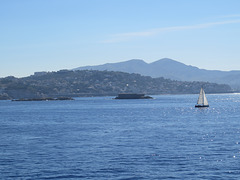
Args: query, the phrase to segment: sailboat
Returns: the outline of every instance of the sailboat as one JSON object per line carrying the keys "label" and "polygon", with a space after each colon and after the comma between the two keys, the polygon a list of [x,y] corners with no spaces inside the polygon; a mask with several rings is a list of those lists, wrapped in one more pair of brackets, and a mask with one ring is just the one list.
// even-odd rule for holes
{"label": "sailboat", "polygon": [[205,93],[203,89],[204,88],[201,88],[198,100],[197,104],[194,106],[198,108],[203,107],[209,107],[209,105],[207,99],[205,95]]}

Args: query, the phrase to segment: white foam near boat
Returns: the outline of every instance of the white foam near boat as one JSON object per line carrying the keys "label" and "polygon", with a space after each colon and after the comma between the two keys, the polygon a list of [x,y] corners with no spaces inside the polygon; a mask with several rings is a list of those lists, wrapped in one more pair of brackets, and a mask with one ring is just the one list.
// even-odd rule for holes
{"label": "white foam near boat", "polygon": [[198,100],[197,104],[194,106],[199,108],[200,107],[209,107],[209,105],[204,91],[203,88],[201,88]]}

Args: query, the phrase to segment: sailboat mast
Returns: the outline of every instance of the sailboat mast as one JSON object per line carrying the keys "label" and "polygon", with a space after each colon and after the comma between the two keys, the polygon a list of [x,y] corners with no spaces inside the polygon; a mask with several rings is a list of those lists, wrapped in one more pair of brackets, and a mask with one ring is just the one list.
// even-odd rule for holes
{"label": "sailboat mast", "polygon": [[204,98],[205,94],[203,89],[202,87],[202,91],[203,97],[202,95],[203,101],[203,106],[204,104]]}

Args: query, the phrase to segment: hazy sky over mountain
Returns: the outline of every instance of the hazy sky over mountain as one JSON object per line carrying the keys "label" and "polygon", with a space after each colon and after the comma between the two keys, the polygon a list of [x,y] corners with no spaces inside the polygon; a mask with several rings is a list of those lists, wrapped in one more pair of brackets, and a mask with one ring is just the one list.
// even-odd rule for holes
{"label": "hazy sky over mountain", "polygon": [[197,1],[191,0],[0,0],[0,64],[0,77],[12,75],[19,77],[33,74],[36,71],[56,71],[62,69],[69,69],[87,65],[95,65],[113,62],[118,62],[133,59],[142,59],[149,63],[165,57],[177,60],[188,65],[196,66],[200,68],[224,70],[240,70],[240,0],[201,0]]}

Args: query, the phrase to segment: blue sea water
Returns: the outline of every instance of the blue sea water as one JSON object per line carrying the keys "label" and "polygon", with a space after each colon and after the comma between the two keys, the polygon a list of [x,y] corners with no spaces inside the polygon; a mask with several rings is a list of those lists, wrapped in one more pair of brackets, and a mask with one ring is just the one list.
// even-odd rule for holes
{"label": "blue sea water", "polygon": [[0,101],[0,179],[114,179],[121,180],[126,179],[130,180],[139,179],[240,179],[240,94],[206,94],[211,107],[198,109],[194,107],[199,95],[168,95],[154,96],[154,99],[130,100],[115,100],[110,97],[99,97],[77,98],[73,101],[14,102],[10,101]]}

